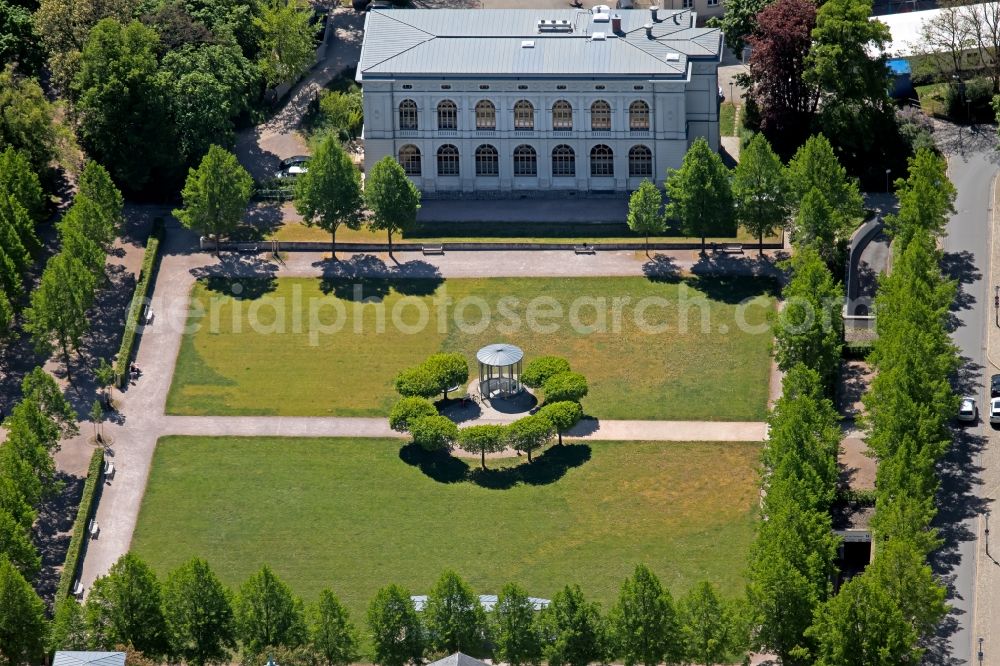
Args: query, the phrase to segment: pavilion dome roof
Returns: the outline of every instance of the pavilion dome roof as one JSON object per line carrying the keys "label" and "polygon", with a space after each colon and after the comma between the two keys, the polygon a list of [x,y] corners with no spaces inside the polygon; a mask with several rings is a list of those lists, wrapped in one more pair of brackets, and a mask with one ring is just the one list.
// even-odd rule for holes
{"label": "pavilion dome roof", "polygon": [[523,351],[515,345],[503,343],[496,343],[484,347],[479,350],[476,355],[477,359],[481,364],[489,366],[497,367],[513,365],[523,358]]}

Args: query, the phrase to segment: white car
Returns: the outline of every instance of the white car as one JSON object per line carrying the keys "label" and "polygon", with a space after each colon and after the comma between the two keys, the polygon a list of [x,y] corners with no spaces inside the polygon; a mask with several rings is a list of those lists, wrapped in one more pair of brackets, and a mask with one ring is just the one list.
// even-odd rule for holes
{"label": "white car", "polygon": [[293,179],[302,174],[307,172],[308,168],[303,165],[294,165],[276,172],[275,177],[279,179],[285,179],[289,178]]}
{"label": "white car", "polygon": [[991,424],[1000,424],[1000,398],[993,398],[990,402],[990,412],[989,419]]}
{"label": "white car", "polygon": [[970,397],[962,397],[957,417],[957,419],[962,422],[976,422],[978,415],[978,411],[975,399]]}

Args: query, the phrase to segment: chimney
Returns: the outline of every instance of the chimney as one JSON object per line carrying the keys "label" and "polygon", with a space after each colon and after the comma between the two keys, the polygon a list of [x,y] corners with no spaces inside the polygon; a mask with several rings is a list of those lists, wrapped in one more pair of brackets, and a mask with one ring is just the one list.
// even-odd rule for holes
{"label": "chimney", "polygon": [[621,19],[620,15],[616,14],[611,17],[612,32],[615,34],[622,34]]}
{"label": "chimney", "polygon": [[645,31],[646,29],[647,38],[651,39],[655,38],[653,36],[653,24],[651,23],[647,23],[644,25]]}
{"label": "chimney", "polygon": [[651,18],[653,22],[658,22],[658,15],[659,7],[655,5],[650,6]]}

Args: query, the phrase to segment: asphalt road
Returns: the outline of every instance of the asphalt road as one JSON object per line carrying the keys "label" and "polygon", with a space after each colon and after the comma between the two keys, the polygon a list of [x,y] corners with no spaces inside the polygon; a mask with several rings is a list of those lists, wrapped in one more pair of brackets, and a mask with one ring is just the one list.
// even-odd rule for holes
{"label": "asphalt road", "polygon": [[[957,188],[956,213],[949,222],[943,244],[945,271],[959,282],[959,294],[952,308],[954,328],[953,337],[964,362],[955,387],[964,394],[975,396],[980,405],[989,405],[985,388],[985,370],[986,322],[991,306],[987,289],[990,265],[990,197],[992,183],[998,168],[995,130],[988,125],[978,134],[964,128],[960,136],[946,129],[945,151],[949,154],[949,176]],[[973,639],[972,630],[976,563],[975,520],[982,506],[977,459],[984,442],[982,425],[978,428],[957,431],[954,445],[941,466],[942,486],[938,524],[946,544],[935,557],[935,568],[950,584],[950,603],[954,609],[943,629],[937,645],[928,653],[928,662],[944,664],[972,664]]]}

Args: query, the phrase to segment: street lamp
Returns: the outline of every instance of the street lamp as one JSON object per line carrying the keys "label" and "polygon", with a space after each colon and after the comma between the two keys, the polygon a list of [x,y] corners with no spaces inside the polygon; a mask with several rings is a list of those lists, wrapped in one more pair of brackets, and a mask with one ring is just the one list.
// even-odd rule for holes
{"label": "street lamp", "polygon": [[729,82],[730,88],[730,101],[734,103],[735,105],[734,94],[734,83],[735,82],[731,81]]}
{"label": "street lamp", "polygon": [[886,180],[886,193],[890,193],[890,178],[891,170],[892,169],[888,168],[885,170]]}

